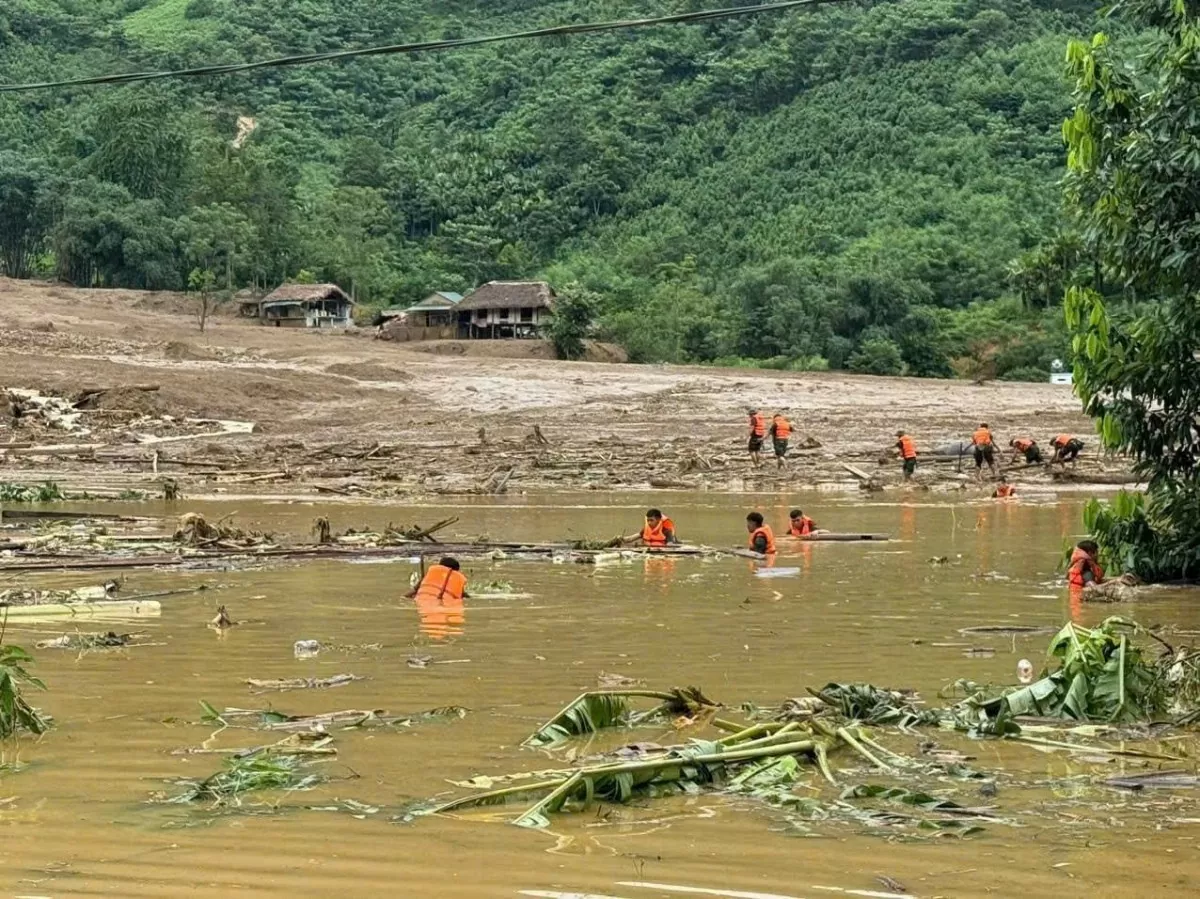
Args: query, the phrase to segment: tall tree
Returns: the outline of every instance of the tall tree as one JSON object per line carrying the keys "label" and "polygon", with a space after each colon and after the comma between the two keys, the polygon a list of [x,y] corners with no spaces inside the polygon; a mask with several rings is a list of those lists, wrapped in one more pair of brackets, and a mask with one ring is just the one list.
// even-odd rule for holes
{"label": "tall tree", "polygon": [[30,275],[34,254],[45,239],[50,223],[50,204],[47,188],[49,180],[43,160],[29,158],[12,152],[0,153],[0,269],[11,278],[24,278]]}
{"label": "tall tree", "polygon": [[1087,253],[1096,256],[1106,280],[1122,286],[1120,300],[1108,303],[1090,282],[1073,284],[1067,294],[1066,319],[1074,334],[1076,388],[1107,446],[1127,451],[1149,486],[1145,496],[1126,495],[1109,505],[1093,504],[1086,518],[1109,561],[1149,579],[1196,576],[1200,571],[1200,268],[1200,144],[1196,123],[1200,102],[1200,69],[1195,62],[1200,40],[1197,0],[1124,0],[1115,10],[1126,20],[1149,29],[1139,54],[1124,60],[1106,34],[1096,34],[1090,43],[1072,42],[1067,56],[1076,84],[1076,108],[1063,127],[1069,150],[1066,202],[1078,218]]}

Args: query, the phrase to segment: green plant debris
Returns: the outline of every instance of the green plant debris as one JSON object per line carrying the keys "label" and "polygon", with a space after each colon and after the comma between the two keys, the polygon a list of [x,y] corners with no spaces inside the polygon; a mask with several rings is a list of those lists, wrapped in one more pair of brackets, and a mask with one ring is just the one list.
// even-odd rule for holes
{"label": "green plant debris", "polygon": [[[592,691],[580,695],[523,742],[524,746],[549,746],[577,736],[593,733],[606,728],[632,726],[673,715],[695,716],[705,711],[714,710],[718,707],[695,686],[666,692],[646,690]],[[629,706],[629,700],[638,698],[657,699],[659,704],[647,711],[636,712]]]}
{"label": "green plant debris", "polygon": [[204,723],[220,723],[229,727],[242,727],[254,729],[323,732],[333,728],[345,729],[379,727],[408,728],[424,722],[465,718],[470,710],[457,706],[438,707],[414,714],[394,716],[383,710],[344,710],[314,715],[291,715],[272,709],[254,709],[226,708],[219,711],[206,701],[200,700]]}
{"label": "green plant debris", "polygon": [[902,728],[914,725],[937,724],[941,717],[937,711],[919,707],[915,696],[912,692],[884,690],[869,684],[841,684],[831,683],[813,694],[827,705],[837,710],[843,717],[874,725],[891,724]]}
{"label": "green plant debris", "polygon": [[51,481],[47,481],[40,484],[32,485],[25,485],[8,482],[0,482],[0,502],[24,504],[46,503],[64,500],[68,497],[57,484]]}
{"label": "green plant debris", "polygon": [[293,754],[260,753],[247,757],[234,757],[225,760],[220,770],[201,781],[182,780],[175,783],[184,788],[182,792],[166,801],[174,803],[212,802],[219,805],[240,804],[243,794],[274,790],[289,791],[308,790],[328,779],[324,774],[311,770],[311,762]]}
{"label": "green plant debris", "polygon": [[8,738],[26,732],[37,735],[46,732],[50,722],[37,710],[30,705],[23,694],[23,688],[28,687],[45,690],[45,683],[29,673],[26,666],[32,664],[33,658],[21,647],[14,645],[0,646],[0,738]]}
{"label": "green plant debris", "polygon": [[1068,623],[1052,638],[1047,655],[1058,663],[1058,667],[1035,682],[990,698],[978,693],[959,704],[983,731],[1004,732],[1014,726],[1013,718],[1029,716],[1121,723],[1146,722],[1165,712],[1172,703],[1172,688],[1195,692],[1195,680],[1178,677],[1172,686],[1171,673],[1177,658],[1168,652],[1158,661],[1148,660],[1144,651],[1129,640],[1140,629],[1134,622],[1112,616],[1094,629]]}
{"label": "green plant debris", "polygon": [[[426,813],[444,813],[521,801],[529,804],[511,822],[528,827],[545,827],[555,812],[584,810],[597,801],[624,804],[633,800],[714,791],[751,798],[811,818],[821,811],[810,792],[819,777],[836,784],[826,759],[831,751],[851,752],[872,767],[891,771],[868,747],[895,760],[902,758],[875,743],[859,728],[839,722],[814,721],[807,723],[778,721],[745,726],[716,740],[694,740],[679,746],[647,746],[632,759],[617,753],[585,760],[580,767],[510,775],[477,777],[462,783],[485,791],[434,806]],[[917,772],[924,766],[912,759],[906,766]],[[949,815],[950,802],[939,811]],[[567,708],[579,709],[578,701]]]}

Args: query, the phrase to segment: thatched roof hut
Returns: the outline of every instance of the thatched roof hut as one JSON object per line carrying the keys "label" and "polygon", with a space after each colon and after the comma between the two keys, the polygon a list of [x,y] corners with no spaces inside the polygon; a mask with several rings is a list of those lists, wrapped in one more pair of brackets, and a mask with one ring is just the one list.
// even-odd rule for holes
{"label": "thatched roof hut", "polygon": [[293,327],[348,327],[351,323],[353,301],[337,284],[283,284],[263,299],[261,303],[261,314],[264,324]]}
{"label": "thatched roof hut", "polygon": [[263,299],[264,305],[276,302],[307,302],[336,299],[353,304],[351,298],[338,286],[332,283],[318,284],[299,284],[285,283],[277,288]]}
{"label": "thatched roof hut", "polygon": [[493,281],[485,284],[466,296],[455,308],[459,312],[498,309],[548,309],[552,307],[554,292],[546,282],[534,281]]}

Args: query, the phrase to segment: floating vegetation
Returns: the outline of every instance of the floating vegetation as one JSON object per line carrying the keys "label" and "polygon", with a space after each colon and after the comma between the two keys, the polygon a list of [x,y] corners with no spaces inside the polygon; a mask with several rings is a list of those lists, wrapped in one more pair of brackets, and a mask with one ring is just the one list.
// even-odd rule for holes
{"label": "floating vegetation", "polygon": [[193,548],[205,548],[240,549],[273,545],[272,535],[256,532],[249,532],[218,522],[210,524],[202,513],[189,512],[180,516],[173,538],[176,543]]}
{"label": "floating vegetation", "polygon": [[311,762],[293,754],[261,753],[247,757],[235,757],[227,759],[220,770],[201,781],[182,780],[175,783],[184,788],[183,792],[167,800],[171,803],[213,802],[219,805],[240,804],[242,795],[270,790],[285,791],[308,790],[328,779],[323,773],[311,770]]}
{"label": "floating vegetation", "polygon": [[32,504],[60,501],[69,498],[54,481],[46,481],[40,484],[32,485],[24,485],[8,482],[0,482],[0,502]]}
{"label": "floating vegetation", "polygon": [[144,645],[136,642],[146,638],[149,634],[141,633],[118,634],[112,631],[102,632],[66,634],[59,637],[37,642],[34,648],[43,649],[66,649],[83,651]]}
{"label": "floating vegetation", "polygon": [[202,699],[200,705],[205,710],[203,721],[219,723],[227,727],[243,727],[266,730],[287,730],[323,733],[332,728],[345,729],[379,727],[408,728],[423,722],[463,718],[469,713],[468,709],[457,706],[438,707],[414,714],[393,716],[382,710],[343,710],[314,715],[289,715],[273,709],[252,709],[226,708],[220,711]]}
{"label": "floating vegetation", "polygon": [[41,735],[49,728],[49,721],[30,705],[23,695],[23,688],[28,687],[45,690],[45,683],[29,673],[25,667],[33,662],[33,658],[21,647],[14,645],[0,646],[0,738],[8,738],[24,732]]}
{"label": "floating vegetation", "polygon": [[1158,660],[1149,659],[1143,649],[1130,642],[1130,637],[1141,630],[1135,622],[1112,616],[1094,629],[1068,623],[1052,638],[1047,655],[1059,666],[1031,684],[988,697],[982,690],[967,698],[958,708],[983,731],[1002,733],[1016,728],[1015,717],[1028,716],[1120,723],[1146,722],[1167,711],[1177,697],[1194,699],[1200,689],[1200,678],[1194,666],[1186,667],[1192,655],[1185,650],[1181,656],[1170,647]]}
{"label": "floating vegetation", "polygon": [[[635,725],[680,715],[694,717],[702,712],[716,710],[717,704],[706,698],[698,688],[691,687],[667,692],[643,690],[591,691],[580,695],[523,742],[524,746],[549,746],[570,738],[593,733],[604,728]],[[646,698],[659,700],[658,704],[648,711],[636,712],[629,706],[629,699]]]}
{"label": "floating vegetation", "polygon": [[360,676],[351,674],[339,674],[324,678],[247,679],[246,683],[251,687],[251,692],[256,693],[275,691],[286,691],[300,689],[323,689],[341,686],[364,679]]}

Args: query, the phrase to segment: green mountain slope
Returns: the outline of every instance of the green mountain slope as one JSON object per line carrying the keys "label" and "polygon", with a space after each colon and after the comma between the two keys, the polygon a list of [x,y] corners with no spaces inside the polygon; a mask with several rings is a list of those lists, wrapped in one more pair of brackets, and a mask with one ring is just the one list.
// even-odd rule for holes
{"label": "green mountain slope", "polygon": [[[745,357],[803,366],[827,362],[867,370],[948,373],[948,358],[1001,352],[1000,370],[1043,365],[1063,347],[1009,296],[1009,265],[1056,231],[1062,154],[1059,128],[1069,102],[1060,64],[1066,39],[1091,27],[1089,6],[1015,1],[903,0],[854,3],[698,25],[512,43],[449,53],[386,58],[136,86],[0,96],[0,243],[28,242],[34,263],[78,282],[183,288],[192,270],[212,269],[222,284],[272,283],[303,271],[352,286],[361,299],[384,304],[497,278],[548,276],[558,285],[576,281],[602,295],[605,327],[641,358],[687,360]],[[0,14],[0,80],[11,82],[212,63],[704,8],[697,0],[421,4],[408,0],[12,0]],[[254,129],[236,147],[239,116]]]}

